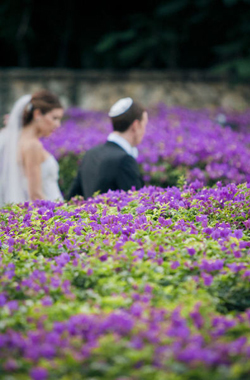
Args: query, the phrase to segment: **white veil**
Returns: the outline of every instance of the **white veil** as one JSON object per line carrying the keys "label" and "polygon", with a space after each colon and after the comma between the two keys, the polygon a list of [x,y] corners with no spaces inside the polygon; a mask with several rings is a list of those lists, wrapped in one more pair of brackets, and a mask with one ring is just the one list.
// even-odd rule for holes
{"label": "white veil", "polygon": [[24,179],[21,166],[18,160],[18,142],[20,133],[22,126],[22,117],[24,109],[31,99],[31,95],[24,95],[15,103],[9,117],[7,125],[0,132],[0,207],[7,203],[17,203],[27,201],[27,191],[24,185]]}

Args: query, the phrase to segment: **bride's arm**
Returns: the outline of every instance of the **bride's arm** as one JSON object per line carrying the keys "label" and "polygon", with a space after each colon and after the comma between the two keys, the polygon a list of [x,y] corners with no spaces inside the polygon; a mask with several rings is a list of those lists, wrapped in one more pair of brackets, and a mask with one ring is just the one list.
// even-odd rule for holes
{"label": "bride's arm", "polygon": [[45,195],[43,194],[42,187],[41,169],[42,155],[42,147],[40,141],[32,141],[26,145],[25,151],[23,153],[23,157],[24,169],[28,184],[29,197],[31,201],[38,199],[45,199]]}

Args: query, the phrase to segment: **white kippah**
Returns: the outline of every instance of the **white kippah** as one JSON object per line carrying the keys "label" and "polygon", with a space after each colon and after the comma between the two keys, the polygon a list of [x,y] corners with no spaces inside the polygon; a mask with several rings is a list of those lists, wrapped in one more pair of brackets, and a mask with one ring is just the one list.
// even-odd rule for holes
{"label": "white kippah", "polygon": [[123,98],[117,101],[111,108],[108,115],[111,117],[115,117],[120,115],[126,112],[131,106],[133,102],[132,98],[128,97],[127,98]]}

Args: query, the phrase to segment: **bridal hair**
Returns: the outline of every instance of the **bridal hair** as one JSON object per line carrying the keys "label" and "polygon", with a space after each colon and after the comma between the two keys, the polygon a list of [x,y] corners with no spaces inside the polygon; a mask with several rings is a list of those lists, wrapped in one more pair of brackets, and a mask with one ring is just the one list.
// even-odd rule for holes
{"label": "bridal hair", "polygon": [[58,97],[54,94],[47,90],[41,90],[36,92],[32,95],[30,102],[26,105],[26,106],[23,113],[23,126],[25,126],[29,124],[33,119],[34,110],[38,109],[40,110],[42,114],[47,114],[46,113],[51,111],[56,108],[63,108],[63,107]]}
{"label": "bridal hair", "polygon": [[131,105],[127,111],[118,116],[112,117],[111,118],[112,123],[114,131],[123,132],[125,132],[134,121],[137,120],[141,121],[142,119],[143,114],[146,110],[145,109],[140,103],[133,101],[132,105]]}

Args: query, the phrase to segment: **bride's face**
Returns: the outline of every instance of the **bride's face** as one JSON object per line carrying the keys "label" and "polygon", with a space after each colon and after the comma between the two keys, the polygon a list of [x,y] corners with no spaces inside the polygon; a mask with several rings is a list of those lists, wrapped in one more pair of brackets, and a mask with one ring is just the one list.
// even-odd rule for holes
{"label": "bride's face", "polygon": [[43,115],[43,114],[40,113],[38,120],[39,124],[39,131],[42,137],[44,137],[48,136],[52,133],[58,128],[59,128],[61,124],[61,120],[64,112],[62,108],[56,108],[52,110]]}

